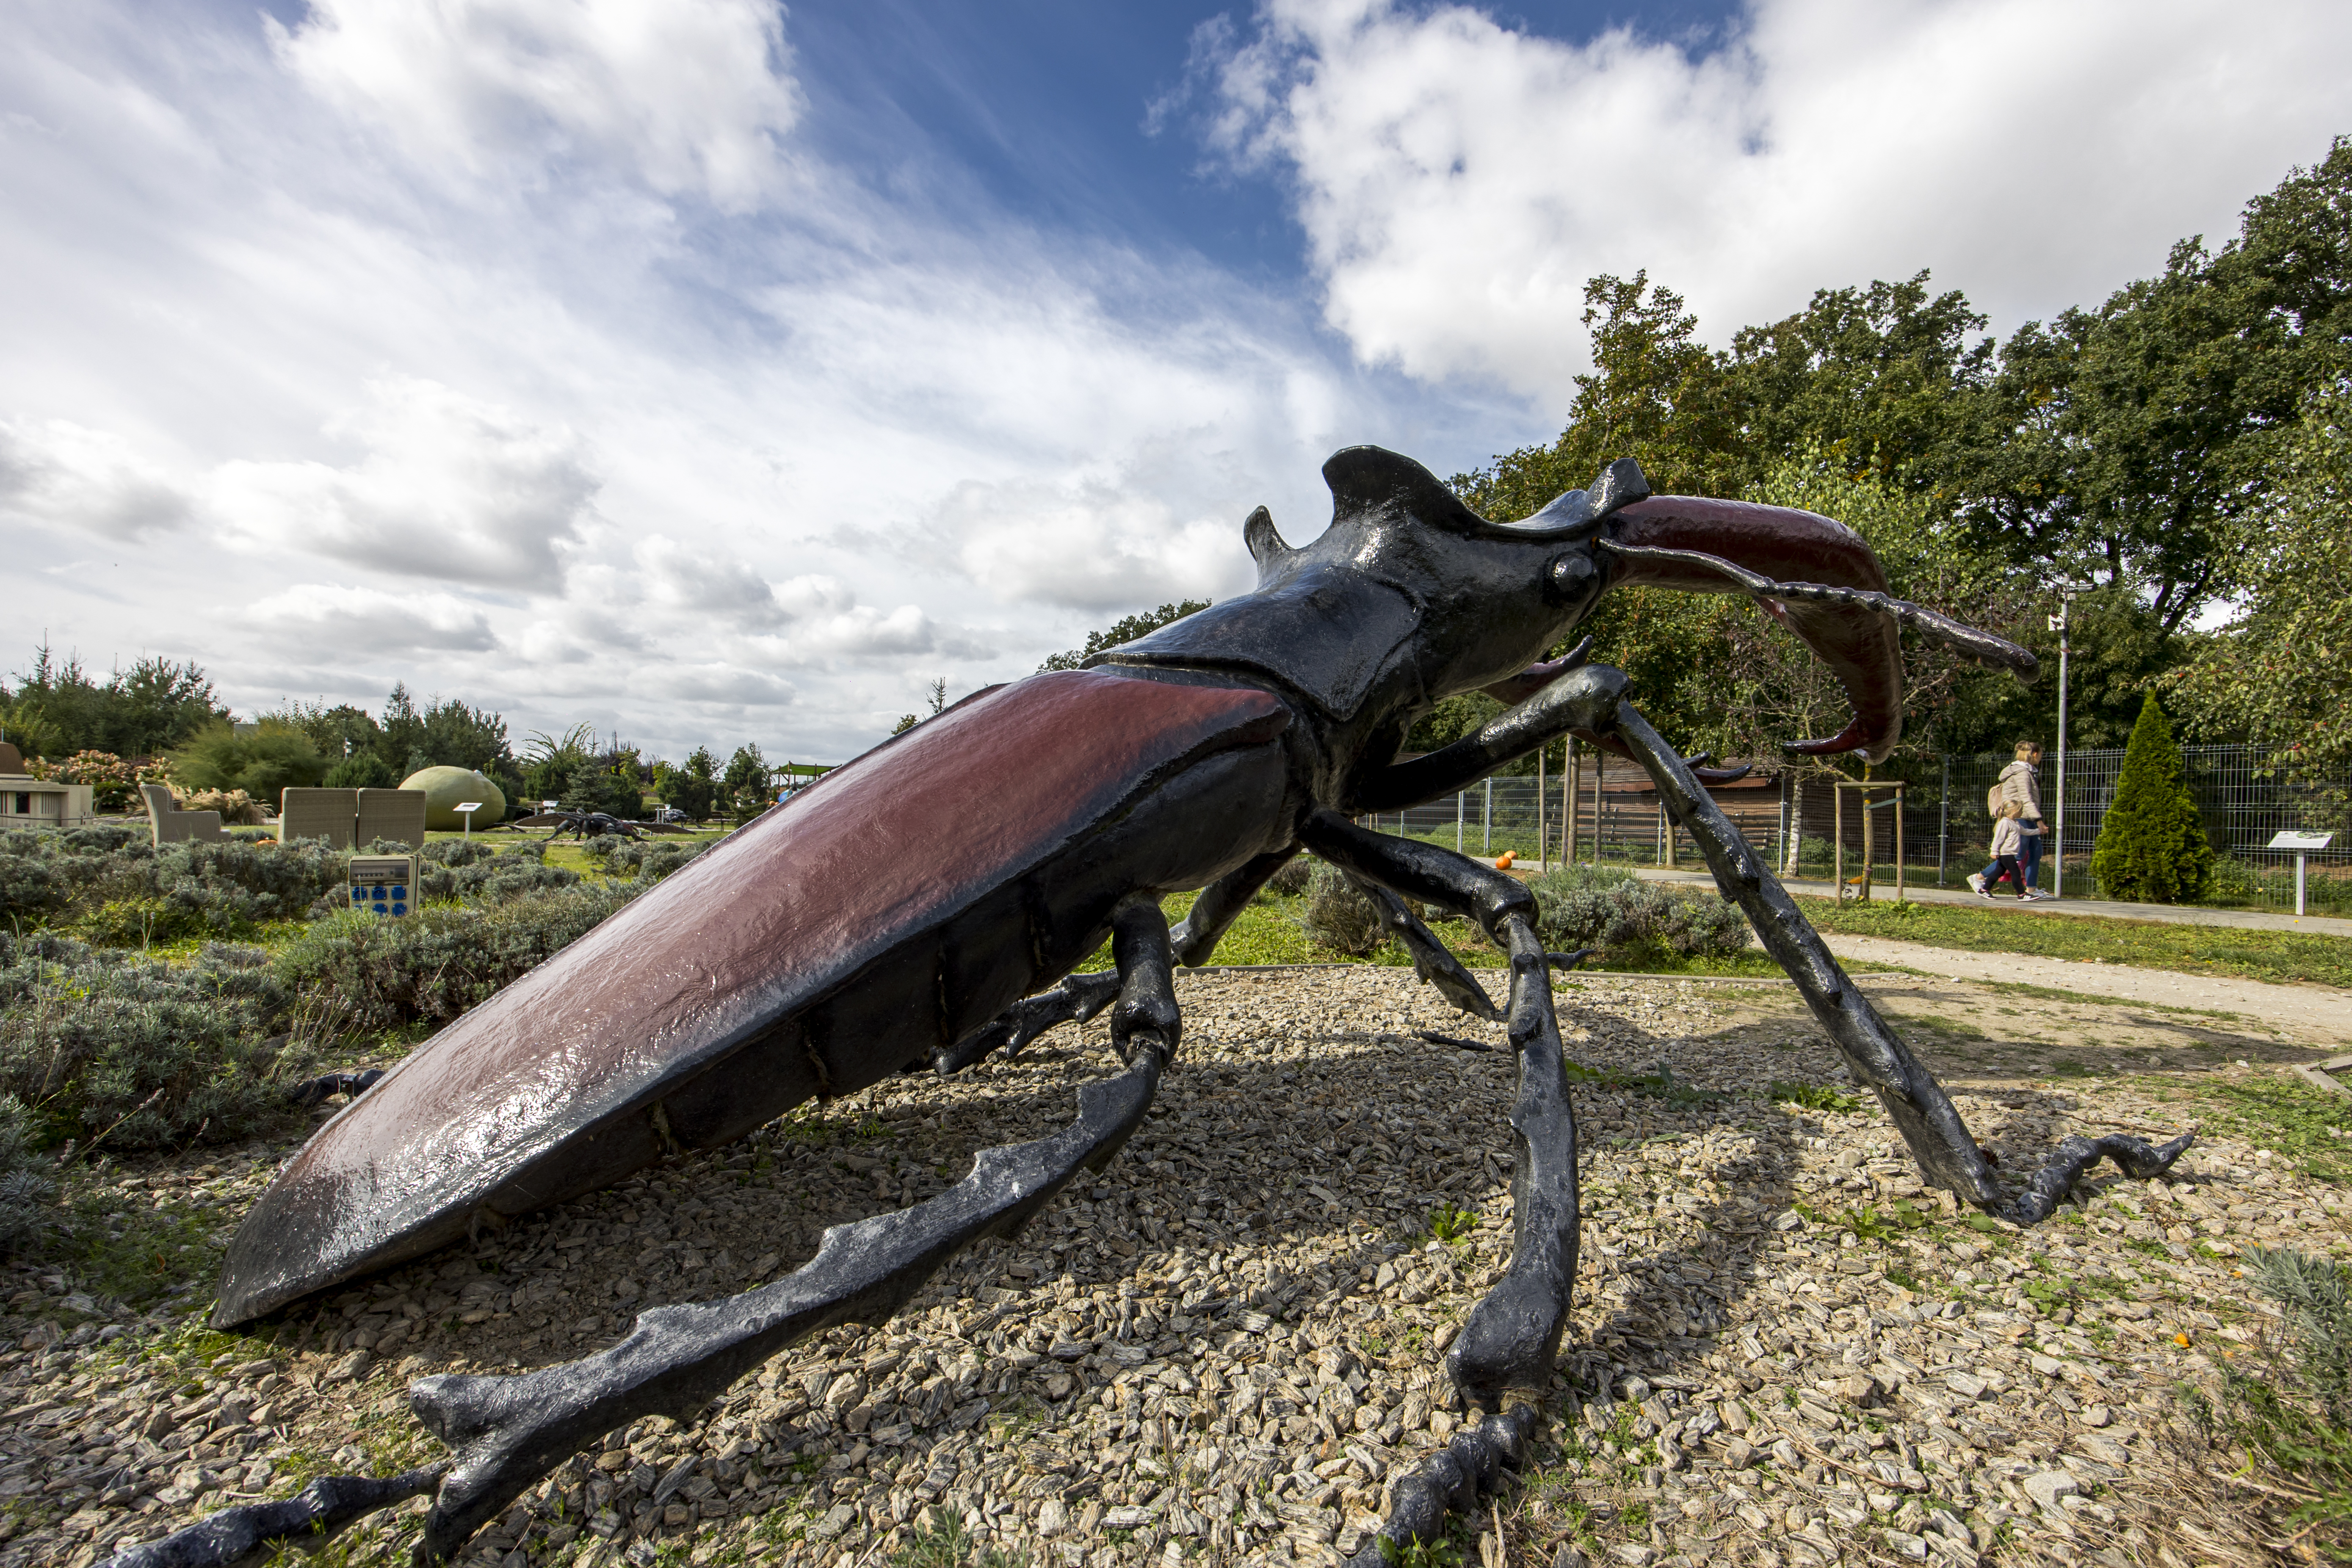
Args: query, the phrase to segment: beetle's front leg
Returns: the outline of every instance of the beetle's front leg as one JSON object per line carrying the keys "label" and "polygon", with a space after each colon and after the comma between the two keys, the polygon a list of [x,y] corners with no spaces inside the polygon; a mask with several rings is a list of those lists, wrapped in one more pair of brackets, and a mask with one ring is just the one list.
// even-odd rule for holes
{"label": "beetle's front leg", "polygon": [[1942,1087],[1852,983],[1780,882],[1766,868],[1675,753],[1630,703],[1620,701],[1602,724],[1625,743],[1655,782],[1670,816],[1694,836],[1724,896],[1740,905],[1767,951],[1786,970],[1856,1079],[1877,1094],[1928,1178],[1977,1205],[2023,1225],[2047,1218],[2077,1179],[2103,1156],[2137,1180],[2166,1171],[2194,1139],[2194,1130],[2159,1146],[2119,1133],[2095,1139],[2069,1137],[2016,1200],[2006,1200],[1985,1156]]}

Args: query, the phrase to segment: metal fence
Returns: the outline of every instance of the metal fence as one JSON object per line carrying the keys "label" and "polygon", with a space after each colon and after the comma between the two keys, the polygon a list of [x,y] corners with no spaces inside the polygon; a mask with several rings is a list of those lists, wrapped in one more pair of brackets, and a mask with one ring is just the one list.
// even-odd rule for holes
{"label": "metal fence", "polygon": [[[1534,776],[1498,777],[1443,802],[1367,819],[1372,826],[1487,857],[1511,851],[1524,863],[1571,858],[1625,865],[1701,865],[1689,834],[1669,828],[1647,775],[1633,763],[1608,758],[1597,779],[1589,752],[1571,778],[1546,777],[1540,799]],[[2208,904],[2291,911],[2295,907],[2294,856],[2266,847],[2281,829],[2335,830],[2337,842],[2309,856],[2305,907],[2311,913],[2352,915],[2352,790],[2314,788],[2279,777],[2260,746],[2184,747],[2185,773],[2217,857]],[[1901,815],[1906,878],[1915,882],[1958,887],[1987,860],[1992,824],[1985,798],[2011,756],[1988,754],[1915,757],[1887,773],[1906,782]],[[1798,875],[1825,878],[1832,866],[1836,810],[1828,779],[1822,774],[1759,773],[1712,793],[1751,845],[1777,868],[1786,868],[1790,836],[1798,845]],[[2099,897],[2090,861],[2120,775],[2124,751],[2070,752],[2066,761],[2062,825],[2057,759],[2046,754],[2040,769],[2041,797],[2053,832],[2039,880],[2046,891],[2057,883],[2056,848],[2063,843],[2063,890],[2076,897]],[[1890,809],[1874,814],[1873,880],[1892,884],[1894,837]],[[1848,876],[1859,873],[1862,839],[1854,799],[1847,799],[1844,858]]]}

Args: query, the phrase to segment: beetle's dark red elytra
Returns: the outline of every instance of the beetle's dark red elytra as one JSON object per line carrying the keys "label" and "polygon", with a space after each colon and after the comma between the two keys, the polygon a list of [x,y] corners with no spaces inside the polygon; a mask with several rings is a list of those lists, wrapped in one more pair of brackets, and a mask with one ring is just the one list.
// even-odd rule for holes
{"label": "beetle's dark red elytra", "polygon": [[463,1237],[479,1208],[515,1216],[610,1184],[677,1146],[693,1150],[729,1142],[814,1094],[852,1092],[959,1038],[1101,945],[1114,903],[1141,869],[1165,889],[1202,886],[1260,850],[1233,835],[1191,835],[1156,846],[1158,864],[1089,877],[1139,796],[1184,788],[1207,760],[1243,752],[1211,772],[1263,816],[1280,796],[1282,765],[1269,743],[1287,726],[1287,710],[1262,689],[1167,683],[1112,670],[1045,673],[971,700],[825,777],[636,900],[551,961],[455,1021],[319,1131],[274,1183],[235,1237],[213,1321],[226,1327]]}

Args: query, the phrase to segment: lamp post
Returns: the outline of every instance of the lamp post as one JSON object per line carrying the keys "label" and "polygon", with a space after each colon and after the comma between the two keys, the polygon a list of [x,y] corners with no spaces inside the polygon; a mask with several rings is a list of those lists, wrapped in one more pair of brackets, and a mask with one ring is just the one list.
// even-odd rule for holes
{"label": "lamp post", "polygon": [[2077,590],[2071,586],[2062,589],[2060,612],[2047,623],[2059,636],[2060,666],[2058,688],[2056,766],[2052,828],[2053,898],[2063,897],[2064,855],[2064,792],[2066,767],[2067,716],[2071,605]]}

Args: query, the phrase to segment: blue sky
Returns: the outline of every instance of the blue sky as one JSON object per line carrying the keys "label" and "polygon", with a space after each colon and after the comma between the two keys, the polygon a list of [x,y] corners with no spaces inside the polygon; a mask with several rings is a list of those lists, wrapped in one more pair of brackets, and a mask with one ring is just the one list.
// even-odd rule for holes
{"label": "blue sky", "polygon": [[1687,295],[1712,339],[1799,307],[1814,289],[1932,270],[2010,328],[2153,271],[2175,237],[2231,231],[2238,207],[2341,132],[2352,10],[2282,2],[2253,29],[2222,5],[1990,0],[1761,0],[1739,6],[1517,6],[1289,0],[1223,7],[733,0],[272,0],[269,6],[19,0],[0,75],[0,626],[19,668],[40,639],[100,668],[150,652],[201,660],[242,713],[297,697],[378,704],[394,681],[503,710],[518,732],[590,721],[669,755],[754,739],[773,755],[838,759],[871,742],[939,677],[955,692],[1018,675],[1127,610],[1248,585],[1239,521],[1264,501],[1295,539],[1328,516],[1316,468],[1335,446],[1377,440],[1451,472],[1557,430],[1588,349],[1578,318],[1585,278],[1643,268]]}

